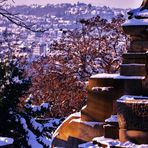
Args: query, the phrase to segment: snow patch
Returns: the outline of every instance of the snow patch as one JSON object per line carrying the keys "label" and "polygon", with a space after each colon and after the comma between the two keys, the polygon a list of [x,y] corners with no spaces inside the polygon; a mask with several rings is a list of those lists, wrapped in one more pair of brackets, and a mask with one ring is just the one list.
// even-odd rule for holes
{"label": "snow patch", "polygon": [[27,131],[28,133],[27,141],[28,139],[28,145],[29,145],[33,148],[43,148],[43,146],[37,142],[36,137],[37,136],[33,134],[33,132],[28,129]]}
{"label": "snow patch", "polygon": [[129,95],[125,95],[123,96],[119,99],[116,101],[119,102],[125,103],[123,102],[128,103],[134,103],[143,104],[147,104],[148,102],[148,97],[142,96],[135,96]]}
{"label": "snow patch", "polygon": [[130,64],[122,64],[122,66],[145,66],[145,64],[141,64],[134,63]]}
{"label": "snow patch", "polygon": [[39,130],[41,133],[43,129],[43,126],[39,123],[35,121],[36,120],[32,118],[30,121],[35,130]]}
{"label": "snow patch", "polygon": [[49,107],[49,103],[42,103],[41,106],[42,107],[46,109],[50,108]]}
{"label": "snow patch", "polygon": [[15,78],[14,76],[13,80],[12,78],[13,82],[20,84],[22,83],[22,79],[21,81],[17,75]]}
{"label": "snow patch", "polygon": [[112,116],[104,121],[106,122],[118,122],[118,120],[117,115],[110,115]]}
{"label": "snow patch", "polygon": [[109,91],[110,88],[113,88],[111,87],[92,87],[92,91],[98,92],[102,91],[101,92],[105,91]]}
{"label": "snow patch", "polygon": [[97,74],[90,77],[91,78],[114,78],[120,75],[118,74],[113,74],[101,73],[102,74]]}
{"label": "snow patch", "polygon": [[145,79],[145,77],[143,76],[125,76],[119,75],[114,78],[116,79]]}
{"label": "snow patch", "polygon": [[100,144],[105,145],[107,146],[104,146],[108,148],[113,147],[117,147],[132,148],[147,148],[148,146],[148,144],[145,144],[137,145],[133,143],[128,141],[126,142],[121,142],[118,140],[114,140],[110,138],[105,138],[104,136],[102,137],[97,137],[92,140],[93,141],[95,141],[95,143],[97,142],[98,144],[93,144],[93,142],[88,142],[83,144],[81,144],[80,143],[79,148],[100,148],[100,146],[97,146]]}
{"label": "snow patch", "polygon": [[68,123],[74,122],[73,121],[81,123],[89,126],[93,127],[97,125],[103,125],[105,123],[101,122],[91,122],[83,121],[79,118],[80,119],[74,119]]}
{"label": "snow patch", "polygon": [[97,148],[98,147],[99,148],[97,144],[95,145],[94,146],[93,142],[86,142],[88,143],[80,144],[79,143],[78,148]]}
{"label": "snow patch", "polygon": [[90,77],[91,78],[97,78],[95,79],[100,78],[106,78],[119,79],[143,79],[146,77],[142,76],[123,76],[119,74],[114,74],[100,73],[102,74],[97,74]]}
{"label": "snow patch", "polygon": [[130,148],[128,147],[133,148],[145,148],[142,146],[147,146],[143,144],[144,145],[137,145],[133,143],[128,141],[126,142],[121,142],[117,140],[114,140],[110,138],[105,138],[104,136],[102,137],[97,137],[92,140],[94,141],[98,141],[96,142],[103,144],[108,146],[106,147],[113,147],[111,146],[122,147],[126,147]]}
{"label": "snow patch", "polygon": [[101,122],[86,122],[82,121],[82,123],[89,126],[94,127],[97,125],[103,125],[105,123]]}
{"label": "snow patch", "polygon": [[15,139],[4,137],[0,137],[0,147],[3,146],[4,146],[8,145],[13,144],[14,140]]}
{"label": "snow patch", "polygon": [[144,25],[144,26],[148,25],[148,19],[137,19],[133,18],[131,19],[126,21],[122,26],[135,26],[133,25],[138,26]]}
{"label": "snow patch", "polygon": [[51,143],[51,139],[49,139],[46,137],[39,137],[39,141],[40,141],[46,145],[46,147],[50,147]]}

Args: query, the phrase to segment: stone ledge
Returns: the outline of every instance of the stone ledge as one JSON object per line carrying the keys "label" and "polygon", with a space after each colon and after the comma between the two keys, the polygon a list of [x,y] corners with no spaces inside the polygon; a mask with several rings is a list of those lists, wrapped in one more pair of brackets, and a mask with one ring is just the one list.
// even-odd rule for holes
{"label": "stone ledge", "polygon": [[99,135],[100,136],[104,135],[104,131],[103,127],[104,123],[100,122],[90,122],[82,121],[81,119],[81,115],[80,113],[78,114],[73,114],[68,117],[60,126],[55,132],[53,136],[54,137],[52,142],[52,146],[55,147],[62,147],[71,148],[73,145],[73,148],[77,148],[78,146],[78,144],[83,143],[89,141],[90,141],[95,137]]}

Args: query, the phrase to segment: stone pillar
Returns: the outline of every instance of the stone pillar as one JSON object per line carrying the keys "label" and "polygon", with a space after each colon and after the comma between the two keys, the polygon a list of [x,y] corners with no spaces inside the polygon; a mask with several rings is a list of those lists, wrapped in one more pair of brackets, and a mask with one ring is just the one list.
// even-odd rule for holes
{"label": "stone pillar", "polygon": [[120,71],[121,75],[128,76],[143,76],[147,75],[147,72],[145,62],[145,55],[148,50],[148,13],[145,12],[148,11],[148,1],[146,0],[144,0],[140,8],[132,10],[129,13],[128,11],[129,18],[130,19],[123,24],[123,29],[126,34],[130,35],[131,41],[130,47],[127,52],[128,53],[123,54],[123,64],[121,65],[121,69]]}
{"label": "stone pillar", "polygon": [[[132,86],[136,88],[141,88],[141,90],[137,89],[131,93],[126,94],[116,101],[119,126],[120,130],[119,131],[119,140],[123,142],[128,141],[128,140],[139,144],[148,143],[148,0],[143,0],[143,2],[140,8],[132,10],[128,13],[129,15],[129,20],[124,23],[123,25],[123,29],[126,34],[130,35],[131,39],[131,42],[130,47],[127,52],[127,53],[123,55],[123,62],[121,66],[120,74],[124,76],[127,76],[130,80],[132,76],[136,76],[136,79],[133,81],[135,82],[139,77],[143,78],[139,81],[140,83]],[[129,89],[130,89],[129,80],[124,83],[128,87],[128,92],[132,92]],[[138,96],[137,94],[138,91]]]}

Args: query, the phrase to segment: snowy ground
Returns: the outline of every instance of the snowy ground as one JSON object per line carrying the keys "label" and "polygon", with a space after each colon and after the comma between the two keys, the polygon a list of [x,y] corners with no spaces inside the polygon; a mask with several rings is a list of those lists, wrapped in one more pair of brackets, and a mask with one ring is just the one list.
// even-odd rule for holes
{"label": "snowy ground", "polygon": [[101,148],[101,144],[104,145],[106,145],[107,148],[114,147],[129,148],[148,148],[148,144],[145,144],[137,145],[133,143],[128,141],[126,142],[121,142],[117,140],[115,140],[108,138],[101,137],[97,137],[93,139],[92,142],[90,142],[79,145],[79,148]]}

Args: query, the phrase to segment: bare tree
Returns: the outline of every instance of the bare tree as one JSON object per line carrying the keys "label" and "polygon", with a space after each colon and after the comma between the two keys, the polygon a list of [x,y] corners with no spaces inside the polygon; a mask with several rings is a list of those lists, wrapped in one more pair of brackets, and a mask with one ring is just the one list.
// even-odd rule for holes
{"label": "bare tree", "polygon": [[116,18],[113,18],[111,22],[108,22],[108,21],[97,16],[90,19],[85,20],[85,19],[80,20],[81,26],[83,26],[79,29],[64,31],[63,32],[63,36],[60,41],[55,41],[52,47],[53,50],[62,51],[66,51],[69,56],[69,58],[72,58],[74,63],[77,62],[77,68],[79,74],[81,78],[87,78],[91,75],[95,73],[100,72],[113,73],[118,71],[119,65],[121,61],[121,57],[122,53],[126,48],[127,45],[125,43],[127,37],[123,32],[121,28],[121,24],[122,24],[124,20],[121,15]]}
{"label": "bare tree", "polygon": [[29,75],[33,76],[32,77],[32,86],[29,91],[29,95],[31,93],[34,97],[35,98],[34,103],[39,104],[44,100],[44,101],[48,101],[52,103],[51,109],[50,116],[57,117],[65,116],[69,114],[79,110],[83,107],[85,103],[86,93],[84,86],[84,83],[78,80],[75,73],[75,68],[65,62],[66,54],[65,56],[58,54],[50,54],[49,56],[43,57],[37,61],[34,61],[29,69],[31,69]]}
{"label": "bare tree", "polygon": [[48,56],[42,57],[36,61],[34,61],[29,69],[31,69],[28,74],[32,76],[32,86],[28,92],[33,94],[34,98],[39,98],[33,101],[38,104],[44,100],[52,102],[52,108],[51,116],[64,116],[76,111],[79,111],[85,103],[86,97],[86,82],[91,75],[101,72],[105,72],[112,73],[118,71],[118,68],[121,61],[121,57],[122,53],[125,49],[126,45],[124,41],[127,37],[123,33],[121,29],[121,24],[123,21],[123,17],[114,18],[110,23],[98,16],[87,20],[81,20],[81,28],[73,30],[63,30],[63,35],[60,40],[54,42],[49,51]]}

